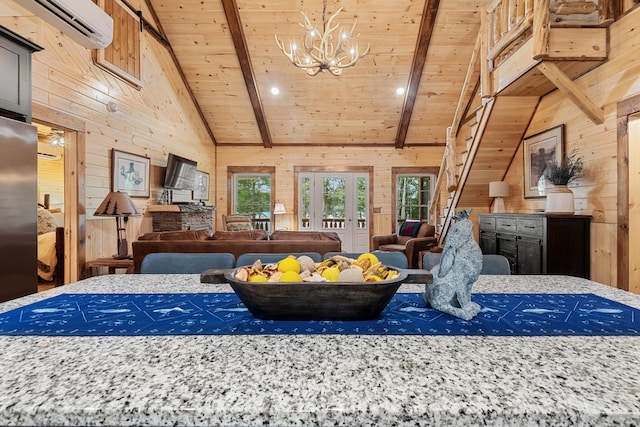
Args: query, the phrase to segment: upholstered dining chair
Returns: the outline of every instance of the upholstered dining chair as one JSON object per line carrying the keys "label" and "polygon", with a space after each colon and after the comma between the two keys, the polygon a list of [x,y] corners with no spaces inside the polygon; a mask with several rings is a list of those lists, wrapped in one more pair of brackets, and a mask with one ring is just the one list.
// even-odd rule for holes
{"label": "upholstered dining chair", "polygon": [[[506,257],[498,254],[483,254],[483,266],[480,274],[485,275],[510,275],[511,273],[509,262]],[[435,265],[439,264],[442,253],[428,253],[423,256],[423,260],[422,269],[431,270]]]}
{"label": "upholstered dining chair", "polygon": [[141,265],[141,274],[199,274],[210,269],[229,269],[235,267],[235,257],[230,253],[152,253],[145,256]]}

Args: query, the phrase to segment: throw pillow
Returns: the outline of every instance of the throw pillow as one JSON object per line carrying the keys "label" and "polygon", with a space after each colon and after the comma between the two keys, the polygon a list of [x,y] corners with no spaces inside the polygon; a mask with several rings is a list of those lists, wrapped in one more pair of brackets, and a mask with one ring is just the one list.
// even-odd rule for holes
{"label": "throw pillow", "polygon": [[247,216],[241,216],[229,215],[224,219],[226,226],[227,231],[237,231],[252,230],[253,228],[251,221],[247,220]]}
{"label": "throw pillow", "polygon": [[46,209],[38,207],[37,214],[37,234],[40,235],[46,233],[51,232],[56,230],[57,224],[54,216]]}
{"label": "throw pillow", "polygon": [[398,234],[401,236],[405,236],[416,237],[422,225],[422,221],[405,221],[401,226]]}

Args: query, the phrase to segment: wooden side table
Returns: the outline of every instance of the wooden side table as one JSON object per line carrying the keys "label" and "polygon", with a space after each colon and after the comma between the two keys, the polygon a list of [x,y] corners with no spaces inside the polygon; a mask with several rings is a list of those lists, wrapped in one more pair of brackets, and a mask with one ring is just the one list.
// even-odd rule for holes
{"label": "wooden side table", "polygon": [[108,267],[108,274],[115,274],[117,269],[126,269],[127,274],[133,272],[133,259],[127,258],[128,259],[105,258],[97,258],[97,259],[86,262],[86,266],[88,277],[93,277],[93,268],[104,267]]}

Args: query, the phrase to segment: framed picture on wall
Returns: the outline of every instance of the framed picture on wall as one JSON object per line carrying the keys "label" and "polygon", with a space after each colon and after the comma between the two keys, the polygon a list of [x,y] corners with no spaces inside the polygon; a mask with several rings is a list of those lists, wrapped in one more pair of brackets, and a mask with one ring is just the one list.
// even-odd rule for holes
{"label": "framed picture on wall", "polygon": [[206,201],[209,200],[209,183],[210,177],[208,173],[199,171],[196,171],[195,178],[195,185],[193,193],[193,199],[196,200]]}
{"label": "framed picture on wall", "polygon": [[113,149],[112,150],[112,191],[119,191],[126,192],[132,197],[148,198],[150,195],[150,159],[147,157]]}
{"label": "framed picture on wall", "polygon": [[563,124],[524,139],[523,154],[524,152],[524,198],[541,198],[546,197],[546,193],[547,181],[544,176],[544,171],[549,163],[555,160],[559,165],[563,155]]}

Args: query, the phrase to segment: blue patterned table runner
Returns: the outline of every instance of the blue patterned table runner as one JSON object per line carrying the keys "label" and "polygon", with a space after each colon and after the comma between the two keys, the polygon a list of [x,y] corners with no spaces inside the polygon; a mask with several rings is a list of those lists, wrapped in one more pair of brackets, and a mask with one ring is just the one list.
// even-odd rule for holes
{"label": "blue patterned table runner", "polygon": [[0,314],[0,335],[75,336],[223,335],[294,334],[397,335],[541,336],[594,335],[640,335],[640,310],[591,294],[473,294],[473,299],[483,307],[481,313],[469,322],[427,308],[419,293],[397,293],[378,319],[366,321],[271,321],[254,318],[234,293],[201,293],[197,294],[63,294]]}

